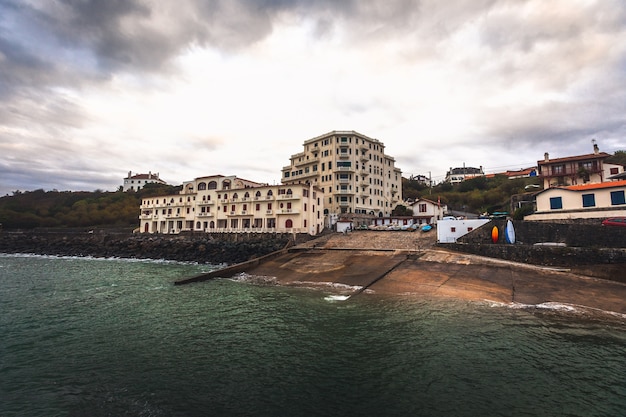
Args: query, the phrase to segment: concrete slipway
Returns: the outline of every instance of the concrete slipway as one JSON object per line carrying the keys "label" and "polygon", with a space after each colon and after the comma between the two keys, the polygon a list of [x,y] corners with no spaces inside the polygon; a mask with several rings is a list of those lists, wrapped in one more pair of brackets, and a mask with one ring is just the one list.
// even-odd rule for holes
{"label": "concrete slipway", "polygon": [[434,246],[436,236],[430,233],[356,231],[349,234],[333,234],[247,262],[185,280],[177,281],[177,285],[220,277],[228,278],[240,273],[245,273],[251,276],[272,277],[272,281],[280,285],[333,287],[342,295],[355,295],[365,290],[381,294],[395,294],[425,296],[439,296],[455,298],[535,305],[550,303],[566,304],[586,307],[588,311],[598,310],[626,315],[626,284],[574,274],[566,270],[529,265],[449,251]]}

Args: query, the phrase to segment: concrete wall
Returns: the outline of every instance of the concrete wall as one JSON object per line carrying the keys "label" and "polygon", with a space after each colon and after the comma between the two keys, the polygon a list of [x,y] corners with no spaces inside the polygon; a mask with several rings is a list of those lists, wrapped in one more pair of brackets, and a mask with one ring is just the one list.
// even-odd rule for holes
{"label": "concrete wall", "polygon": [[[446,248],[479,255],[539,265],[564,266],[608,264],[626,263],[626,230],[618,227],[604,227],[598,224],[556,223],[520,221],[513,221],[516,233],[516,245],[506,244],[504,234],[505,220],[494,220],[458,239],[456,244],[445,244]],[[500,240],[495,244],[491,242],[491,230],[494,225],[500,229]],[[534,244],[547,242],[564,243],[566,247],[534,246]]]}

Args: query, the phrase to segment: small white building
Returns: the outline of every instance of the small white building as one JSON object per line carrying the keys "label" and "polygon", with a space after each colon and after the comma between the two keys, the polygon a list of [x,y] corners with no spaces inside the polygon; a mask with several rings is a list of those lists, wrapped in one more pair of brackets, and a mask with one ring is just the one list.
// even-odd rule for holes
{"label": "small white building", "polygon": [[455,243],[457,239],[489,222],[489,219],[465,219],[463,220],[442,220],[437,223],[437,237],[438,243]]}
{"label": "small white building", "polygon": [[165,184],[167,183],[159,178],[159,173],[138,174],[133,175],[130,170],[127,177],[123,179],[123,191],[137,191],[144,187],[147,183],[154,183]]}
{"label": "small white building", "polygon": [[554,187],[539,192],[536,196],[536,210],[533,214],[526,216],[525,220],[597,219],[615,216],[626,216],[626,180],[606,182],[575,185],[564,187]]}
{"label": "small white building", "polygon": [[420,198],[409,205],[413,212],[413,217],[417,219],[419,224],[425,223],[428,224],[437,224],[444,216],[447,211],[447,205],[436,202],[424,198]]}

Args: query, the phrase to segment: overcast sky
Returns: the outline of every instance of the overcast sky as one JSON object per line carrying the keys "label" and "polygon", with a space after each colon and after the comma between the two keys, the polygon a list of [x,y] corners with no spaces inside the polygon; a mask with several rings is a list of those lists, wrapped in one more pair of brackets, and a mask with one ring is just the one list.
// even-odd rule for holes
{"label": "overcast sky", "polygon": [[534,166],[546,151],[553,157],[591,153],[594,137],[602,151],[626,150],[626,3],[622,0],[449,0],[170,0],[0,0],[0,196],[16,190],[116,190],[128,173],[158,172],[165,181],[176,185],[203,175],[234,175],[261,182],[280,183],[281,168],[289,164],[289,156],[302,151],[302,142],[333,130],[354,130],[383,142],[405,177],[422,173],[440,181],[451,166],[483,166],[488,173]]}

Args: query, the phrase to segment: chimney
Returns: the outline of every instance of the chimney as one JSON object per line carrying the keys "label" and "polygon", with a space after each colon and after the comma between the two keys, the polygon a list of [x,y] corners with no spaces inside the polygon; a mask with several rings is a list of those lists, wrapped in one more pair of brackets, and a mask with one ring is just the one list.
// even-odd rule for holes
{"label": "chimney", "polygon": [[547,153],[544,153],[544,160],[545,162],[549,161],[549,153],[545,152]]}
{"label": "chimney", "polygon": [[130,170],[128,173],[128,177],[129,179],[132,175],[132,173]]}
{"label": "chimney", "polygon": [[594,154],[599,154],[599,148],[597,144],[595,139],[592,140],[594,150]]}

